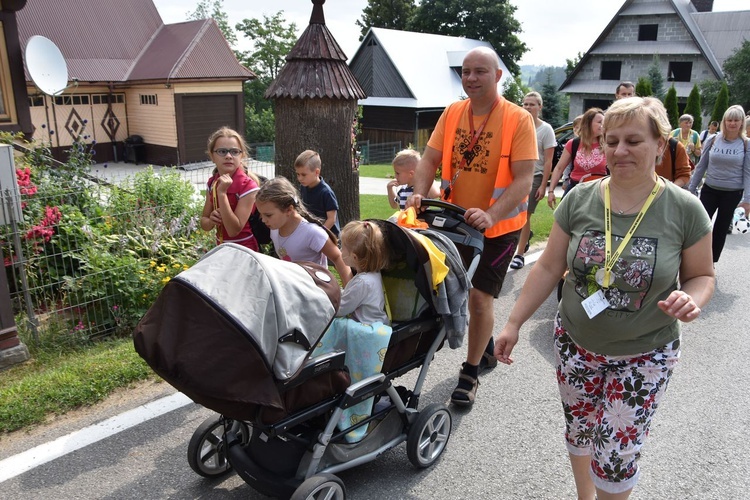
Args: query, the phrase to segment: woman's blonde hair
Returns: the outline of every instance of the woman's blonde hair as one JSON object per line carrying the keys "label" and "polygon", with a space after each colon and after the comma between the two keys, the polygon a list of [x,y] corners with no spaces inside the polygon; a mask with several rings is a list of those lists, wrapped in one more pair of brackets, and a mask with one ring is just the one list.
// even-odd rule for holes
{"label": "woman's blonde hair", "polygon": [[[259,185],[260,181],[256,174],[248,170],[248,169],[244,162],[247,157],[248,159],[248,149],[247,144],[243,136],[233,129],[225,126],[215,131],[208,139],[206,153],[211,160],[216,141],[221,138],[235,139],[238,143],[242,152],[241,156],[243,169],[247,175],[253,179]],[[218,173],[218,169],[214,167],[213,174],[214,175]]]}
{"label": "woman's blonde hair", "polygon": [[648,124],[653,137],[667,139],[672,129],[670,125],[665,107],[659,99],[651,97],[632,97],[614,101],[605,114],[604,125],[604,134],[606,138],[606,131],[619,127],[625,122],[641,119],[646,120]]}
{"label": "woman's blonde hair", "polygon": [[351,221],[342,230],[340,235],[342,246],[347,248],[349,252],[357,257],[359,270],[363,272],[378,272],[388,266],[388,253],[384,235],[379,226],[369,221]]}
{"label": "woman's blonde hair", "polygon": [[[731,105],[725,112],[720,123],[720,131],[724,137],[725,133],[725,121],[728,119],[732,119],[739,120],[743,121],[743,126],[745,123],[745,111],[741,105]],[[747,138],[746,127],[742,126],[740,131],[740,135],[743,139],[743,140]]]}
{"label": "woman's blonde hair", "polygon": [[530,97],[535,99],[540,107],[543,107],[543,99],[540,93],[539,93],[535,91],[532,91],[527,93],[524,97],[524,99],[525,99]]}
{"label": "woman's blonde hair", "polygon": [[257,192],[256,197],[256,202],[268,203],[272,203],[281,210],[284,211],[291,207],[303,218],[309,222],[314,223],[322,227],[327,233],[329,237],[334,243],[338,244],[338,240],[334,234],[316,217],[309,212],[300,198],[300,194],[291,182],[284,177],[280,176],[269,180],[264,183]]}
{"label": "woman's blonde hair", "polygon": [[595,108],[589,108],[583,115],[579,129],[580,144],[584,150],[591,150],[594,143],[598,138],[593,135],[591,129],[592,124],[595,117],[600,114],[603,115],[604,113],[601,108],[593,107]]}

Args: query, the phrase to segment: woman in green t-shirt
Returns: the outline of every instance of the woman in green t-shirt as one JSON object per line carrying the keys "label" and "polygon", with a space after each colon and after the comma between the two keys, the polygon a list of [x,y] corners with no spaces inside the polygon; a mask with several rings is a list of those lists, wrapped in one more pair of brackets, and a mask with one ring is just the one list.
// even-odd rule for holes
{"label": "woman in green t-shirt", "polygon": [[655,167],[664,151],[670,129],[665,109],[658,99],[634,97],[615,101],[604,116],[604,149],[611,177],[579,185],[567,195],[555,212],[555,221],[545,250],[533,268],[502,332],[495,338],[495,355],[501,363],[512,364],[511,352],[518,341],[520,328],[553,292],[561,275],[569,268],[554,326],[558,383],[566,420],[565,437],[579,498],[598,499],[627,498],[638,479],[637,457],[679,355],[679,323],[695,320],[714,292],[714,274],[711,262],[711,226],[707,214],[695,197],[655,174]]}

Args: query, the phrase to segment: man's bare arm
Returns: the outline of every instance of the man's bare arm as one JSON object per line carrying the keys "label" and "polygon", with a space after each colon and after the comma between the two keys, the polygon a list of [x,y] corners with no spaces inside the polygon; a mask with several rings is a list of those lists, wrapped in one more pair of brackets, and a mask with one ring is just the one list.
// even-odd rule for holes
{"label": "man's bare arm", "polygon": [[434,180],[436,171],[442,160],[442,154],[439,150],[426,146],[425,150],[415,170],[414,183],[414,192],[407,202],[407,206],[413,206],[418,209],[421,205],[421,199],[429,197],[429,192]]}

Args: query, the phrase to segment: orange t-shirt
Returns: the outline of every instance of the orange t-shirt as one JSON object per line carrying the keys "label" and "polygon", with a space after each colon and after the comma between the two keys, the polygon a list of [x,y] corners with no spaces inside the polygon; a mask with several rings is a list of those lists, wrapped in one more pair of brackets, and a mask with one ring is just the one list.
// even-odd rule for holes
{"label": "orange t-shirt", "polygon": [[[486,210],[490,205],[501,154],[501,129],[504,106],[500,103],[491,113],[489,118],[473,149],[468,155],[463,169],[453,184],[452,195],[452,202],[462,207]],[[530,113],[527,120],[521,119],[513,136],[510,162],[528,160],[538,160],[535,126]],[[461,117],[453,141],[453,152],[451,169],[454,175],[472,139],[468,118],[468,107]],[[445,136],[445,125],[446,109],[441,116],[428,142],[428,146],[442,153]],[[473,119],[475,128],[479,128],[487,115],[474,115]]]}

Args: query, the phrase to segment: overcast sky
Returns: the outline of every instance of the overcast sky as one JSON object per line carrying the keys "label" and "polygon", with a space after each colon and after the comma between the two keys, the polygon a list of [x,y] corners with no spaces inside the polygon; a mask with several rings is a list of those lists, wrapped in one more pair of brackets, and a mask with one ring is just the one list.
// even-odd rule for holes
{"label": "overcast sky", "polygon": [[[510,0],[517,7],[516,18],[522,23],[523,31],[520,36],[530,49],[521,59],[520,64],[555,66],[564,65],[566,59],[573,59],[578,52],[587,51],[624,2],[619,0],[578,0],[571,2],[556,0]],[[286,21],[296,23],[300,33],[308,26],[313,3],[309,0],[223,0],[224,9],[232,25],[246,18],[262,19],[263,15],[272,15],[283,9]],[[324,7],[326,24],[345,53],[351,58],[359,46],[360,28],[354,23],[361,17],[368,0],[326,0]],[[153,0],[163,20],[167,24],[184,21],[188,12],[194,11],[198,0]],[[750,10],[750,0],[714,0],[714,11],[741,10]],[[248,41],[240,33],[238,45],[240,49],[248,48]]]}

